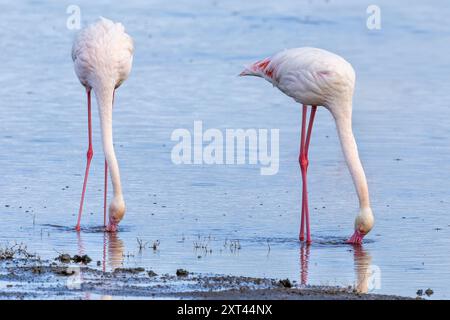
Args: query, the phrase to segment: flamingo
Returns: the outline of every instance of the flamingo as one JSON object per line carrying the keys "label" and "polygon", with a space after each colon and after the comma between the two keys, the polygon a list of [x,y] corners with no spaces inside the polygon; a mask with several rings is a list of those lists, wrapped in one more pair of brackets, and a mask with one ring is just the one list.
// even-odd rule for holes
{"label": "flamingo", "polygon": [[[350,63],[337,55],[322,49],[305,47],[285,50],[245,67],[239,76],[255,76],[264,78],[284,93],[303,105],[302,116],[302,123],[299,161],[302,179],[302,209],[299,239],[304,242],[304,234],[305,226],[307,235],[306,241],[309,245],[311,241],[309,218],[307,183],[307,173],[309,162],[308,153],[312,129],[317,106],[322,106],[329,110],[334,118],[342,149],[358,195],[360,209],[354,224],[354,234],[345,242],[353,244],[361,244],[364,236],[372,229],[374,222],[374,217],[370,206],[369,193],[365,174],[361,163],[352,129],[352,102],[355,80],[355,73]],[[307,127],[306,122],[309,104],[311,109]]]}
{"label": "flamingo", "polygon": [[[99,21],[81,30],[73,44],[72,51],[72,56],[75,72],[79,80],[86,90],[88,110],[88,143],[87,160],[76,228],[79,232],[84,199],[91,161],[93,156],[91,114],[91,89],[95,94],[99,112],[103,149],[105,157],[104,177],[104,227],[111,232],[117,231],[117,226],[124,216],[126,208],[123,197],[118,163],[116,157],[113,144],[112,129],[112,113],[115,91],[127,78],[131,70],[133,55],[133,40],[125,31],[123,25],[101,17]],[[113,197],[109,207],[109,218],[108,225],[106,225],[107,178],[108,170],[109,169],[113,187]]]}

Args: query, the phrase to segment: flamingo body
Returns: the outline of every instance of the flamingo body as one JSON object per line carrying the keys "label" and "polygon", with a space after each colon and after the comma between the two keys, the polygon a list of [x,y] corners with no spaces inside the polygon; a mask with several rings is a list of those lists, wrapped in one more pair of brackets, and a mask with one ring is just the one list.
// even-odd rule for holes
{"label": "flamingo body", "polygon": [[72,59],[74,63],[74,69],[82,85],[88,88],[93,88],[103,86],[111,86],[117,88],[127,79],[132,67],[133,53],[133,39],[125,32],[124,27],[121,23],[115,23],[105,18],[101,17],[98,22],[87,27],[80,32],[74,42],[72,49]]}
{"label": "flamingo body", "polygon": [[353,93],[355,81],[355,73],[351,65],[341,57],[335,54],[322,49],[305,47],[301,48],[288,49],[280,52],[271,57],[258,62],[246,68],[242,75],[253,75],[262,77],[271,83],[287,95],[291,97],[296,101],[304,105],[324,106],[328,108],[337,107],[331,112],[339,112],[338,108],[350,107],[348,104],[335,104],[336,100],[345,100],[351,98]]}
{"label": "flamingo body", "polygon": [[106,202],[107,170],[110,170],[114,196],[109,207],[109,219],[107,231],[116,231],[118,224],[125,214],[125,203],[123,198],[118,164],[114,151],[112,133],[112,113],[115,90],[126,80],[131,70],[133,55],[133,42],[131,37],[126,33],[122,24],[113,22],[101,17],[98,22],[87,27],[80,32],[74,42],[72,50],[72,56],[75,72],[81,83],[87,90],[88,102],[89,147],[87,157],[87,163],[77,226],[78,231],[80,227],[80,221],[90,162],[93,155],[92,144],[90,99],[91,90],[95,92],[100,118],[102,139],[105,156],[105,215],[104,222],[106,227]]}
{"label": "flamingo body", "polygon": [[[341,57],[325,50],[314,48],[305,47],[285,50],[270,57],[259,61],[245,68],[240,76],[255,76],[264,78],[284,93],[303,105],[302,129],[299,161],[302,173],[303,186],[302,207],[302,220],[300,232],[300,240],[304,240],[304,221],[306,221],[307,237],[307,242],[311,242],[309,231],[309,213],[308,209],[306,175],[308,167],[308,151],[312,127],[317,106],[323,106],[331,112],[336,122],[337,129],[344,155],[355,185],[360,204],[360,211],[355,220],[355,232],[347,242],[358,244],[362,242],[362,238],[373,228],[374,220],[370,204],[367,183],[364,171],[359,158],[357,147],[353,134],[351,122],[352,118],[352,102],[355,83],[355,73],[351,64]],[[312,106],[309,123],[307,127],[306,117],[308,104]]]}

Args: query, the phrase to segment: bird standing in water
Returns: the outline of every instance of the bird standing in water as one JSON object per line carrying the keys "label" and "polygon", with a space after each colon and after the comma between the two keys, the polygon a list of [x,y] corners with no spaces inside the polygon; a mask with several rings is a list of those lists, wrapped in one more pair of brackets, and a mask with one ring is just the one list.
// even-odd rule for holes
{"label": "bird standing in water", "polygon": [[[323,106],[330,111],[335,120],[338,134],[343,152],[359,198],[360,211],[355,220],[354,233],[347,241],[347,243],[360,244],[363,238],[373,227],[374,219],[370,205],[368,187],[364,171],[360,161],[357,148],[352,129],[352,102],[355,80],[355,73],[351,65],[340,56],[321,49],[305,47],[285,50],[276,54],[272,57],[261,60],[245,68],[240,75],[245,76],[256,76],[264,78],[287,95],[291,97],[297,102],[303,105],[302,123],[299,161],[303,183],[302,202],[302,213],[299,240],[304,241],[304,232],[306,224],[306,243],[311,243],[309,220],[307,185],[308,153],[314,117],[318,106]],[[307,126],[308,105],[312,106]]]}
{"label": "bird standing in water", "polygon": [[[127,78],[131,70],[133,55],[133,39],[125,33],[123,25],[101,17],[98,22],[87,27],[80,32],[74,42],[72,50],[72,56],[75,71],[81,83],[86,88],[88,111],[88,130],[89,142],[86,167],[76,229],[79,232],[84,199],[91,160],[93,155],[92,140],[91,109],[91,91],[95,92],[99,113],[103,148],[105,156],[104,205],[104,225],[107,231],[116,231],[118,224],[122,219],[125,213],[125,203],[123,197],[118,164],[113,146],[112,127],[112,113],[115,91]],[[109,168],[114,194],[109,207],[109,216],[108,225],[106,225],[107,174]]]}

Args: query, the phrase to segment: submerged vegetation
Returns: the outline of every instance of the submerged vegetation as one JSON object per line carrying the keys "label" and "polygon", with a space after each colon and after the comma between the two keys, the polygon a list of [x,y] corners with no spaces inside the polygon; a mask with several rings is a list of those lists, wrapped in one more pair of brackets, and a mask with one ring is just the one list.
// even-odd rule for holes
{"label": "submerged vegetation", "polygon": [[0,247],[0,260],[11,260],[17,258],[23,258],[27,259],[31,258],[35,258],[38,257],[34,254],[32,254],[27,250],[27,246],[21,243],[16,243],[12,245],[7,244],[3,247]]}

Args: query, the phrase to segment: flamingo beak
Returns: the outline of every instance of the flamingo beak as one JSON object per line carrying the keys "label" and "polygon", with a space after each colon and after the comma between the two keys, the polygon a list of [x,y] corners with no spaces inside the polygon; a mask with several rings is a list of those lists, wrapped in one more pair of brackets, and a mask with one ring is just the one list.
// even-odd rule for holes
{"label": "flamingo beak", "polygon": [[354,234],[345,242],[348,244],[361,245],[362,243],[363,237],[366,235],[356,230],[355,230]]}
{"label": "flamingo beak", "polygon": [[106,228],[106,231],[109,232],[117,232],[118,226],[118,224],[110,221]]}

